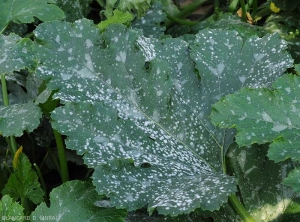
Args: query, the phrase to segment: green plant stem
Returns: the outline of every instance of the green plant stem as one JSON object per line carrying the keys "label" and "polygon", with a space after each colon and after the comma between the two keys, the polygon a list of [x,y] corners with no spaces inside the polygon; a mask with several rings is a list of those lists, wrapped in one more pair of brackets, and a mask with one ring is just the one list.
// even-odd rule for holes
{"label": "green plant stem", "polygon": [[[178,13],[172,16],[182,20],[184,18],[195,11],[201,5],[208,0],[195,0],[195,1],[186,6]],[[168,20],[165,25],[167,28],[167,29],[171,27],[171,26],[175,24],[176,23],[172,20]]]}
{"label": "green plant stem", "polygon": [[[9,100],[7,90],[7,86],[5,76],[5,74],[1,74],[1,78],[2,92],[4,106],[9,106]],[[17,150],[17,144],[14,136],[10,136],[10,142],[9,146],[11,149],[13,156]]]}
{"label": "green plant stem", "polygon": [[228,11],[231,12],[235,12],[237,9],[237,5],[238,7],[239,0],[232,0],[229,6],[228,7]]}
{"label": "green plant stem", "polygon": [[191,26],[198,24],[198,22],[188,21],[190,20],[180,19],[178,18],[168,14],[167,17],[169,19],[172,21],[176,22],[177,24]]}
{"label": "green plant stem", "polygon": [[246,8],[245,1],[244,0],[240,0],[241,7],[242,11],[242,18],[245,22],[247,20],[246,13]]}
{"label": "green plant stem", "polygon": [[59,159],[60,165],[61,174],[62,182],[64,183],[68,181],[69,180],[69,176],[67,164],[65,152],[65,148],[64,147],[62,138],[60,133],[53,129],[54,134],[57,146]]}
{"label": "green plant stem", "polygon": [[256,16],[257,12],[257,6],[258,8],[257,0],[253,0],[252,8],[252,12],[251,17],[254,18]]}
{"label": "green plant stem", "polygon": [[42,175],[40,170],[38,166],[34,163],[33,166],[34,166],[37,173],[39,177],[41,184],[43,191],[44,189],[45,194],[44,199],[48,206],[49,202],[48,195],[45,182]]}
{"label": "green plant stem", "polygon": [[244,222],[256,222],[255,220],[244,207],[236,196],[237,195],[231,194],[233,195],[229,196],[229,201],[232,206],[236,212],[237,212]]}
{"label": "green plant stem", "polygon": [[2,90],[3,102],[5,106],[8,106],[9,105],[9,101],[7,91],[7,86],[5,76],[5,74],[1,74],[1,80]]}
{"label": "green plant stem", "polygon": [[30,208],[30,204],[28,198],[24,197],[22,197],[21,200],[21,205],[22,205],[24,209],[24,213],[26,216],[30,215],[31,210]]}

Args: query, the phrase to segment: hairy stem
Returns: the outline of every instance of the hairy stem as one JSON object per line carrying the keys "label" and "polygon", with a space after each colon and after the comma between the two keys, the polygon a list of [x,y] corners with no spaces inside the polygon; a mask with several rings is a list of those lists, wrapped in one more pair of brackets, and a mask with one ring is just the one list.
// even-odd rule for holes
{"label": "hairy stem", "polygon": [[60,133],[53,129],[54,134],[57,146],[59,159],[60,165],[61,175],[62,181],[63,183],[68,181],[69,180],[69,176],[67,164],[65,152],[65,148],[64,147],[62,138]]}

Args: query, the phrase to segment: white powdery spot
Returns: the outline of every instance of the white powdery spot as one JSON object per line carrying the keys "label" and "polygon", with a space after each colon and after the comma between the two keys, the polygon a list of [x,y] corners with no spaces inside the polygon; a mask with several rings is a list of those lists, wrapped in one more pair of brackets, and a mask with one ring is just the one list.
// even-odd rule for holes
{"label": "white powdery spot", "polygon": [[287,127],[288,126],[281,124],[277,123],[275,124],[274,124],[272,129],[270,130],[277,132],[281,132],[281,131],[286,129]]}
{"label": "white powdery spot", "polygon": [[291,92],[291,88],[290,87],[286,87],[288,88],[285,88],[285,91],[289,93]]}
{"label": "white powdery spot", "polygon": [[163,92],[162,90],[158,90],[157,92],[157,96],[161,96]]}
{"label": "white powdery spot", "polygon": [[121,51],[119,54],[119,55],[116,56],[116,60],[124,63],[126,62],[126,52]]}
{"label": "white powdery spot", "polygon": [[263,120],[267,122],[273,122],[272,118],[265,112],[263,112],[262,115]]}
{"label": "white powdery spot", "polygon": [[244,83],[246,79],[246,77],[244,76],[240,76],[238,77],[241,83],[244,84]]}
{"label": "white powdery spot", "polygon": [[58,34],[55,39],[55,40],[58,44],[60,41],[60,36]]}
{"label": "white powdery spot", "polygon": [[87,48],[89,48],[93,46],[93,44],[91,40],[90,39],[86,39],[85,43]]}
{"label": "white powdery spot", "polygon": [[225,68],[225,65],[223,63],[220,63],[220,65],[219,63],[217,67],[218,73],[220,76],[223,72]]}
{"label": "white powdery spot", "polygon": [[144,56],[145,56],[145,61],[147,62],[152,61],[156,56],[155,47],[152,43],[151,45],[151,40],[152,39],[141,36],[140,36],[137,41],[139,45],[140,46]]}
{"label": "white powdery spot", "polygon": [[265,55],[263,54],[259,54],[255,53],[254,56],[255,61],[258,61],[262,59]]}
{"label": "white powdery spot", "polygon": [[155,111],[154,109],[152,118],[157,122],[159,122],[160,118],[160,115],[158,111],[156,109]]}
{"label": "white powdery spot", "polygon": [[85,56],[86,61],[86,65],[89,70],[93,72],[94,70],[93,64],[92,61],[90,54],[86,53]]}

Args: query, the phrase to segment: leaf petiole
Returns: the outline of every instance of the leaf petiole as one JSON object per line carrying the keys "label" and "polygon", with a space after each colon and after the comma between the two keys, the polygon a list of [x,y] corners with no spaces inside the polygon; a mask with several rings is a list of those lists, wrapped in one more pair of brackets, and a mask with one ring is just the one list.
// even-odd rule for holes
{"label": "leaf petiole", "polygon": [[[6,83],[5,74],[1,74],[1,78],[2,92],[4,106],[9,106],[9,102],[7,90],[7,85]],[[17,150],[17,146],[16,141],[14,136],[10,136],[10,142],[9,147],[11,147],[11,148],[13,155],[15,154]]]}
{"label": "leaf petiole", "polygon": [[69,180],[69,176],[67,164],[66,158],[64,145],[63,144],[63,140],[60,133],[54,129],[53,128],[54,136],[56,141],[58,152],[59,159],[60,163],[61,176],[63,184]]}

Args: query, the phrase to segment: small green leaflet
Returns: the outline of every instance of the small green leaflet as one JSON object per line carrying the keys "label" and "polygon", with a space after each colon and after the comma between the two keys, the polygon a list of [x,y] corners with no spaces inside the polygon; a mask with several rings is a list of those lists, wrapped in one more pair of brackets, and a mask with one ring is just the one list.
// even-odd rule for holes
{"label": "small green leaflet", "polygon": [[[42,64],[37,70],[37,75],[48,81],[47,86],[52,90],[59,89],[54,96],[66,105],[57,109],[51,114],[54,128],[68,137],[66,144],[68,148],[77,150],[77,154],[84,155],[85,164],[94,168],[93,182],[97,191],[110,197],[114,205],[131,210],[143,207],[147,204],[150,213],[156,208],[160,213],[175,215],[189,212],[200,207],[207,210],[219,209],[220,205],[227,201],[227,196],[235,191],[235,179],[216,171],[200,157],[206,152],[202,141],[209,139],[209,134],[202,125],[199,115],[201,96],[198,92],[200,88],[200,80],[194,71],[193,61],[189,58],[188,43],[178,39],[166,39],[162,42],[142,36],[140,31],[128,30],[123,26],[117,25],[111,26],[101,35],[96,27],[89,20],[81,20],[73,24],[62,22],[53,22],[41,25],[34,31],[38,41],[36,45],[37,56]],[[40,46],[38,42],[46,43]]]}
{"label": "small green leaflet", "polygon": [[105,4],[104,3],[103,1],[99,0],[98,1],[104,8],[104,4],[105,5],[105,9],[104,13],[107,18],[113,16],[113,10],[116,9],[117,9],[123,12],[129,12],[131,11],[137,13],[138,17],[140,17],[145,14],[145,13],[150,6],[151,4],[151,0],[128,0],[124,1],[110,0],[105,1]]}
{"label": "small green leaflet", "polygon": [[55,1],[51,0],[9,0],[11,1],[4,0],[0,0],[0,33],[2,33],[10,22],[21,23],[29,23],[33,22],[35,17],[42,21],[49,21],[59,19],[59,20],[64,18],[64,12],[55,5],[54,6]]}
{"label": "small green leaflet", "polygon": [[3,222],[17,221],[17,219],[22,217],[24,215],[23,212],[23,208],[19,203],[14,201],[12,198],[7,195],[4,195],[0,201],[0,218],[1,218]]}
{"label": "small green leaflet", "polygon": [[91,183],[74,180],[65,183],[58,187],[53,189],[50,194],[50,198],[51,204],[49,208],[44,202],[37,207],[33,213],[32,211],[31,217],[36,219],[38,221],[43,221],[43,216],[53,216],[53,220],[58,221],[56,222],[68,221],[101,222],[123,222],[126,215],[126,211],[121,209],[109,208],[101,208],[94,205],[97,200],[98,202],[100,198]]}
{"label": "small green leaflet", "polygon": [[[300,118],[299,114],[300,108],[299,100],[300,84],[300,78],[294,75],[285,75],[276,81],[273,85],[274,90],[269,90],[264,88],[258,89],[244,88],[234,95],[230,95],[213,105],[212,122],[221,127],[233,127],[237,129],[236,141],[241,146],[256,143],[260,144],[270,142],[272,142],[268,153],[269,158],[277,162],[290,158],[295,161],[300,161],[299,149],[300,143],[299,132]],[[293,184],[294,190],[299,190],[300,184]]]}
{"label": "small green leaflet", "polygon": [[23,131],[26,130],[30,132],[37,128],[40,122],[40,118],[42,117],[42,113],[39,107],[37,106],[32,102],[27,102],[29,103],[19,104],[15,104],[8,106],[0,106],[0,131],[3,135],[4,136],[8,136],[13,135],[18,137],[23,135]]}
{"label": "small green leaflet", "polygon": [[32,168],[32,166],[28,159],[28,158],[25,154],[21,153],[20,152],[17,163],[17,167],[14,171],[10,176],[6,185],[2,192],[3,194],[7,194],[14,199],[17,200],[21,198],[27,198],[33,202],[33,203],[38,204],[42,202],[44,193],[40,186],[40,184],[38,181],[38,177],[36,173]]}
{"label": "small green leaflet", "polygon": [[127,12],[122,12],[117,9],[115,9],[113,13],[114,13],[114,15],[106,20],[101,22],[97,25],[100,29],[101,31],[105,30],[106,27],[112,24],[123,24],[125,25],[130,22],[134,19],[134,17],[131,13]]}

